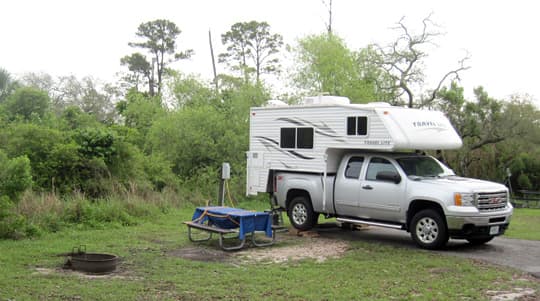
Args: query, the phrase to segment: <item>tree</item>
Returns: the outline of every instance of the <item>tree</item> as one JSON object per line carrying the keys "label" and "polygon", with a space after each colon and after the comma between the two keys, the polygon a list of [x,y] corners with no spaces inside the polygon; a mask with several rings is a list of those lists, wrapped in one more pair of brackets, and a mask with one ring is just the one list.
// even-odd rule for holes
{"label": "tree", "polygon": [[332,16],[333,18],[332,0],[328,0],[328,2],[324,0],[322,0],[323,4],[324,5],[325,5],[328,12],[328,22],[325,24],[326,26],[327,31],[328,35],[334,34],[333,33],[332,29],[333,27],[333,23]]}
{"label": "tree", "polygon": [[325,33],[323,34],[308,36],[299,40],[295,58],[297,67],[293,76],[295,84],[299,87],[313,93],[318,93],[325,92],[335,95],[348,97],[354,102],[362,102],[373,101],[374,99],[381,100],[384,98],[377,90],[375,78],[379,77],[380,68],[377,66],[368,62],[365,58],[371,58],[373,52],[367,49],[359,53],[355,53],[346,46],[344,41],[338,36],[334,34],[329,35]]}
{"label": "tree", "polygon": [[2,103],[13,91],[17,86],[16,83],[8,71],[2,68],[0,68],[0,103]]}
{"label": "tree", "polygon": [[475,177],[502,180],[505,176],[505,169],[511,165],[517,154],[516,150],[534,152],[540,143],[540,111],[528,101],[514,98],[509,101],[504,101],[492,98],[481,86],[475,89],[475,101],[466,100],[463,93],[463,88],[458,86],[456,82],[452,82],[450,87],[444,87],[438,92],[438,97],[434,102],[435,108],[445,112],[453,125],[463,140],[463,146],[459,151],[449,152],[449,163],[458,173]]}
{"label": "tree", "polygon": [[239,71],[246,82],[249,80],[249,75],[254,72],[256,83],[260,83],[260,76],[265,73],[269,73],[276,72],[279,67],[279,60],[276,56],[283,44],[283,39],[281,35],[270,33],[270,25],[266,22],[249,21],[251,22],[239,22],[232,25],[230,30],[222,35],[222,42],[227,48],[227,52],[223,53],[219,55],[219,62],[225,62],[232,70]]}
{"label": "tree", "polygon": [[[140,53],[133,53],[133,54],[125,56],[121,60],[121,65],[127,66],[129,70],[133,73],[127,77],[126,80],[131,83],[135,85],[135,89],[139,91],[139,83],[148,84],[152,82],[152,67],[145,56]],[[153,93],[153,83],[150,88]]]}
{"label": "tree", "polygon": [[[135,129],[144,136],[155,121],[165,115],[166,111],[161,105],[157,97],[148,97],[139,92],[131,90],[126,96],[126,100],[118,103],[117,108],[119,112],[124,118],[126,126]],[[143,143],[140,144],[142,148]]]}
{"label": "tree", "polygon": [[23,87],[18,89],[8,97],[4,104],[8,113],[11,117],[11,119],[15,119],[19,117],[28,120],[32,119],[34,117],[43,118],[49,108],[50,100],[46,92],[30,88]]}
{"label": "tree", "polygon": [[210,88],[208,84],[193,76],[187,76],[177,72],[173,73],[173,80],[171,84],[171,91],[176,101],[175,105],[179,108],[186,107],[192,107],[206,105],[217,105],[220,101],[216,90]]}
{"label": "tree", "polygon": [[423,86],[425,77],[423,71],[422,63],[428,55],[426,46],[431,45],[437,37],[441,35],[439,31],[432,29],[437,27],[431,19],[431,14],[422,20],[422,29],[420,33],[413,33],[404,22],[404,17],[399,21],[394,29],[400,32],[398,38],[389,45],[385,47],[377,46],[380,53],[380,58],[376,63],[386,70],[393,80],[390,86],[383,85],[384,88],[398,92],[397,97],[405,96],[409,107],[413,107],[416,100],[419,101],[419,105],[429,105],[436,97],[439,90],[448,79],[459,80],[459,73],[470,68],[465,62],[469,59],[468,55],[461,59],[456,68],[447,72],[440,80],[437,86],[430,90],[428,94],[420,99],[416,99],[415,94],[415,88]]}
{"label": "tree", "polygon": [[157,94],[161,95],[163,80],[163,76],[168,65],[173,62],[182,59],[187,59],[193,54],[193,50],[188,50],[177,52],[176,45],[176,40],[182,31],[173,22],[162,19],[158,19],[140,24],[136,33],[137,36],[143,40],[140,42],[132,42],[128,43],[129,46],[143,49],[150,53],[151,61],[139,53],[135,53],[130,56],[127,56],[121,59],[121,63],[127,65],[129,70],[143,75],[147,77],[149,86],[149,92],[151,96],[156,95],[155,88],[157,86]]}
{"label": "tree", "polygon": [[52,96],[51,93],[55,88],[56,82],[54,78],[49,74],[42,72],[37,73],[33,72],[29,72],[24,74],[21,79],[21,85],[37,89],[43,91],[48,92],[50,97]]}
{"label": "tree", "polygon": [[59,77],[50,92],[52,96],[55,110],[59,115],[66,107],[75,106],[79,108],[85,113],[91,114],[99,121],[104,122],[113,120],[115,116],[114,106],[113,105],[114,99],[119,94],[112,85],[100,81],[89,76],[84,77],[79,80],[74,75]]}

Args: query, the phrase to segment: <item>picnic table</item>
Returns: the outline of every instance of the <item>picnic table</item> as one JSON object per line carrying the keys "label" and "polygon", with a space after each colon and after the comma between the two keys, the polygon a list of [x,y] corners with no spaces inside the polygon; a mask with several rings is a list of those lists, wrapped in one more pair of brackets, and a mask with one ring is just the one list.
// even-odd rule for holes
{"label": "picnic table", "polygon": [[[188,228],[188,236],[191,242],[209,241],[214,233],[219,234],[219,244],[222,249],[227,251],[240,249],[244,247],[247,236],[251,236],[252,244],[258,247],[272,245],[275,241],[275,229],[272,225],[272,216],[267,212],[257,212],[236,208],[220,206],[211,206],[207,207],[200,207],[196,208],[191,221],[184,222]],[[269,241],[258,241],[255,236],[256,232],[262,232],[268,237],[273,238]],[[192,232],[193,228],[210,234],[201,238],[195,238]],[[224,242],[226,238],[233,238],[237,240],[238,244],[226,246]]]}

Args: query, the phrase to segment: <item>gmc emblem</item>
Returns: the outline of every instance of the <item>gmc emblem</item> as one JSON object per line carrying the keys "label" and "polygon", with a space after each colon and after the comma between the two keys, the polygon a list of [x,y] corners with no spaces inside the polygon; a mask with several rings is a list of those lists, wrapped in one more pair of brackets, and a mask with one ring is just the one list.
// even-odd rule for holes
{"label": "gmc emblem", "polygon": [[490,198],[488,201],[489,204],[498,204],[503,202],[503,198],[499,198],[493,197],[495,198]]}

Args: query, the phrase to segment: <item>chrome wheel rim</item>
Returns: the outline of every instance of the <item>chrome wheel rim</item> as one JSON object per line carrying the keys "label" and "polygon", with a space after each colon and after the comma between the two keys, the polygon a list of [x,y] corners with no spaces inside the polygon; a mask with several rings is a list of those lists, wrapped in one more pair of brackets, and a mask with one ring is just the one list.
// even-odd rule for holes
{"label": "chrome wheel rim", "polygon": [[439,234],[439,228],[437,222],[433,218],[429,217],[423,217],[417,222],[416,227],[416,235],[421,242],[426,244],[430,244],[434,242],[437,238]]}
{"label": "chrome wheel rim", "polygon": [[305,223],[307,219],[307,209],[304,204],[299,203],[295,205],[294,206],[292,210],[292,218],[295,224],[300,225],[306,224]]}

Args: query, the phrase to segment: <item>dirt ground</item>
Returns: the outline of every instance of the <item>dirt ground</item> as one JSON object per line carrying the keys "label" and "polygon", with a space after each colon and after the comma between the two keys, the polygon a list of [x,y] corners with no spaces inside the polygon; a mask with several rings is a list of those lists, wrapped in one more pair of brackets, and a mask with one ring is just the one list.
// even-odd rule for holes
{"label": "dirt ground", "polygon": [[321,237],[315,232],[311,232],[297,233],[293,231],[291,232],[277,234],[279,244],[266,248],[248,247],[236,252],[226,252],[221,250],[217,247],[201,244],[170,251],[167,255],[180,257],[192,260],[212,262],[251,263],[281,263],[306,259],[313,259],[317,262],[323,262],[329,258],[337,258],[343,255],[349,248],[349,242],[339,239],[325,238]]}

